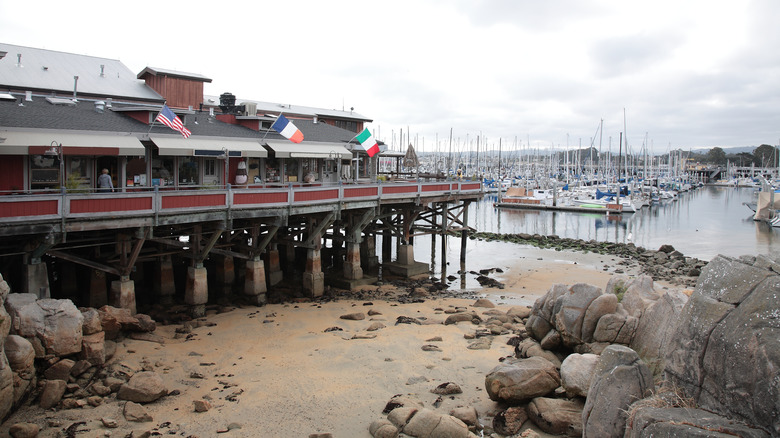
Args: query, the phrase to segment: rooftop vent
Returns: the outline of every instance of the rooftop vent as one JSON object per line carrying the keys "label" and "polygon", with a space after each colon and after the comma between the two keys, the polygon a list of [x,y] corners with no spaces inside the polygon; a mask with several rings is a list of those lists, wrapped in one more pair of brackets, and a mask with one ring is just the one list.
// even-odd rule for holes
{"label": "rooftop vent", "polygon": [[103,101],[95,101],[95,111],[99,113],[103,113],[105,109],[105,102]]}
{"label": "rooftop vent", "polygon": [[101,77],[105,77],[104,68],[105,70],[105,66],[106,65],[102,64],[100,66],[100,75]]}
{"label": "rooftop vent", "polygon": [[227,92],[220,95],[220,104],[219,106],[221,111],[225,114],[236,114],[239,108],[235,105],[236,97],[231,93]]}
{"label": "rooftop vent", "polygon": [[54,105],[66,105],[71,106],[76,105],[76,102],[71,99],[55,97],[51,96],[53,97],[48,97],[47,96],[46,101]]}
{"label": "rooftop vent", "polygon": [[17,56],[17,62],[16,66],[19,67],[23,67],[21,63],[22,54],[20,53],[18,53]]}

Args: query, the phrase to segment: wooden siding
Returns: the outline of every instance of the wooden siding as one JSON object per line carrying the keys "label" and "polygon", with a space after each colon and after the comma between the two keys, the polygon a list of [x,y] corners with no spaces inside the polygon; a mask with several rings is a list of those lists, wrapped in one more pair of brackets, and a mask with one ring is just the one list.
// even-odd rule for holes
{"label": "wooden siding", "polygon": [[233,205],[239,205],[263,204],[282,203],[286,203],[288,199],[288,192],[278,192],[274,193],[234,193],[233,198]]}
{"label": "wooden siding", "polygon": [[309,191],[301,192],[294,192],[294,202],[299,202],[312,201],[334,199],[338,199],[338,189],[332,189],[328,190]]}
{"label": "wooden siding", "polygon": [[70,212],[75,214],[80,213],[118,212],[121,211],[135,211],[152,210],[153,206],[152,202],[153,200],[151,196],[147,197],[131,198],[118,197],[120,198],[90,199],[75,199],[70,202]]}
{"label": "wooden siding", "polygon": [[344,188],[344,198],[365,197],[376,197],[378,194],[378,187],[367,187],[365,188]]}
{"label": "wooden siding", "polygon": [[166,99],[168,107],[177,108],[187,108],[191,106],[194,109],[198,109],[203,100],[203,82],[160,75],[156,76],[149,74],[144,76],[147,85]]}
{"label": "wooden siding", "polygon": [[450,190],[450,185],[448,184],[437,184],[433,185],[425,185],[422,187],[422,191],[426,192],[435,191],[446,191]]}
{"label": "wooden siding", "polygon": [[4,192],[11,191],[20,191],[25,188],[24,173],[24,161],[22,156],[3,156],[0,160],[0,191]]}
{"label": "wooden siding", "polygon": [[58,214],[58,200],[54,199],[52,200],[38,200],[14,202],[4,203],[0,204],[0,217],[6,218],[9,217],[24,217],[35,216],[54,215]]}
{"label": "wooden siding", "polygon": [[226,202],[226,194],[198,194],[196,195],[188,195],[166,196],[162,198],[161,204],[162,209],[175,209],[201,207],[225,206]]}
{"label": "wooden siding", "polygon": [[385,185],[382,190],[384,194],[388,194],[411,193],[416,193],[418,189],[416,185],[402,186],[393,186]]}

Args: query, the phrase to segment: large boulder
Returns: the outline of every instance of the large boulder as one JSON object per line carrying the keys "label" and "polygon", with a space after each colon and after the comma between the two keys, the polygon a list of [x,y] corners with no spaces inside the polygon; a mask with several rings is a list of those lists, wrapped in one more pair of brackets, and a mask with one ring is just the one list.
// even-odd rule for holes
{"label": "large boulder", "polygon": [[[741,419],[774,435],[780,435],[780,368],[780,313],[778,306],[780,275],[766,267],[767,262],[755,266],[743,258],[738,260],[718,255],[701,272],[695,291],[681,312],[665,350],[665,377],[695,400],[700,408],[733,418]],[[771,260],[780,260],[780,253],[772,253]]]}
{"label": "large boulder", "polygon": [[657,301],[661,295],[655,288],[652,277],[648,275],[642,275],[636,278],[632,278],[623,284],[624,290],[621,303],[626,311],[631,315],[638,318],[641,316],[645,309]]}
{"label": "large boulder", "polygon": [[494,401],[500,401],[512,405],[516,405],[528,400],[551,393],[560,385],[560,375],[554,364],[547,360],[540,357],[531,357],[526,359],[522,359],[509,363],[504,363],[497,366],[485,376],[485,384],[489,398]]}
{"label": "large boulder", "polygon": [[611,345],[603,351],[596,366],[586,402],[582,414],[583,438],[591,438],[622,437],[625,429],[628,409],[631,404],[648,396],[654,388],[653,377],[647,365],[642,362],[636,352],[625,346],[619,345]]}
{"label": "large boulder", "polygon": [[40,352],[36,351],[36,355],[51,354],[58,356],[66,356],[70,354],[77,353],[81,350],[83,316],[71,300],[63,299],[39,299],[33,294],[10,294],[7,299],[6,306],[12,318],[12,332],[32,341],[34,348],[36,339],[44,350]]}
{"label": "large boulder", "polygon": [[644,407],[634,412],[633,421],[626,430],[625,438],[689,437],[696,438],[731,438],[735,437],[752,438],[767,438],[771,436],[766,432],[704,410],[693,408],[676,408]]}
{"label": "large boulder", "polygon": [[583,283],[578,283],[571,286],[566,293],[557,298],[553,309],[555,328],[560,333],[563,346],[572,347],[585,342],[582,330],[587,308],[602,294],[602,289],[595,286]]}
{"label": "large boulder", "polygon": [[562,386],[566,391],[567,395],[574,397],[574,396],[587,397],[595,369],[599,359],[598,355],[588,353],[584,354],[579,354],[575,353],[568,356],[561,364],[560,370]]}
{"label": "large boulder", "polygon": [[9,335],[5,341],[5,354],[12,369],[16,372],[23,372],[31,370],[34,365],[35,353],[31,343],[26,338],[16,335]]}
{"label": "large boulder", "polygon": [[403,428],[403,434],[419,438],[468,438],[470,434],[467,425],[460,420],[452,416],[443,414],[424,408],[416,411]]}
{"label": "large boulder", "polygon": [[584,343],[593,342],[593,335],[597,325],[602,316],[616,312],[618,303],[618,299],[616,295],[612,294],[602,294],[592,301],[586,310],[585,313],[582,325],[582,339]]}
{"label": "large boulder", "polygon": [[643,312],[629,347],[634,349],[655,374],[659,374],[664,370],[665,362],[663,353],[666,345],[672,336],[680,314],[683,308],[688,301],[688,295],[679,290],[669,290]]}
{"label": "large boulder", "polygon": [[584,405],[583,401],[579,400],[569,400],[539,397],[532,400],[529,404],[527,408],[529,418],[544,432],[555,435],[564,435],[572,437],[578,437],[582,436],[582,413]]}
{"label": "large boulder", "polygon": [[593,340],[597,342],[614,343],[626,345],[630,343],[634,335],[639,322],[637,318],[633,316],[614,313],[602,316],[599,320],[593,335]]}

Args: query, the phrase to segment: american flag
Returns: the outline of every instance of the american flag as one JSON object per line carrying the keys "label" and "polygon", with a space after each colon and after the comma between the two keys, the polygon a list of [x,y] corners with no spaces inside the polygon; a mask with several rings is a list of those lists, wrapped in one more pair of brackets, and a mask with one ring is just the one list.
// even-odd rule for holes
{"label": "american flag", "polygon": [[172,129],[177,131],[181,133],[184,138],[188,138],[192,133],[186,128],[184,126],[180,118],[173,113],[168,106],[164,104],[160,112],[155,120],[160,122]]}

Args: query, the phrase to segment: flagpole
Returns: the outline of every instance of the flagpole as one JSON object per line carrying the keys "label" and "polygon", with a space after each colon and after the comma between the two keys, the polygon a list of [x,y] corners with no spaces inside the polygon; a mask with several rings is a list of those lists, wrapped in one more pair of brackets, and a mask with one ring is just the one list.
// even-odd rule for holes
{"label": "flagpole", "polygon": [[[261,139],[261,141],[262,143],[265,139],[268,133],[273,128],[266,130],[264,135]],[[279,117],[281,117],[283,113],[284,112],[280,112],[280,114],[278,115],[276,120],[278,121]],[[276,122],[275,120],[274,124]],[[273,126],[273,123],[272,124]]]}
{"label": "flagpole", "polygon": [[[151,130],[156,122],[156,116],[150,124],[149,132],[148,130],[147,134],[147,138],[150,135],[151,131]],[[167,103],[167,100],[164,100],[163,108]],[[158,112],[158,117],[162,110],[162,106],[161,108]]]}

